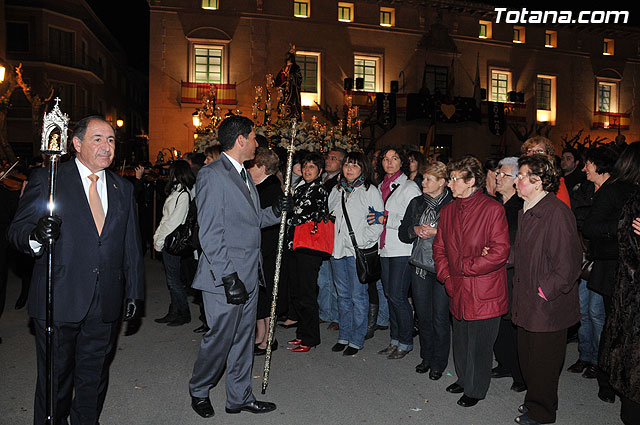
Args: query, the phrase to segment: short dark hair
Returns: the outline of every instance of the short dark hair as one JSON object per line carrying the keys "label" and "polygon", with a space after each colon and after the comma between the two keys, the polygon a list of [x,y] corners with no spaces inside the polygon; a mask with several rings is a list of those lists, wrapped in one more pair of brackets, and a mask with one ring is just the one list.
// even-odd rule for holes
{"label": "short dark hair", "polygon": [[407,156],[409,159],[412,158],[418,163],[418,173],[420,168],[424,163],[425,159],[424,157],[419,151],[411,150],[407,152]]}
{"label": "short dark hair", "polygon": [[165,188],[165,192],[168,196],[179,184],[186,188],[191,189],[195,183],[196,178],[188,162],[184,160],[177,160],[170,164],[167,184]]}
{"label": "short dark hair", "polygon": [[321,172],[325,169],[324,168],[325,164],[324,157],[318,153],[314,152],[309,152],[302,158],[301,162],[301,166],[304,167],[305,164],[310,162],[317,166]]}
{"label": "short dark hair", "polygon": [[252,130],[254,123],[249,118],[238,115],[233,115],[224,119],[218,128],[218,139],[221,145],[222,151],[227,151],[232,149],[235,145],[236,138],[241,135],[247,139]]}
{"label": "short dark hair", "polygon": [[532,184],[535,181],[531,179],[531,174],[540,178],[543,190],[555,193],[558,191],[560,180],[560,176],[558,170],[553,161],[551,156],[543,154],[535,154],[530,156],[524,155],[518,159],[518,166],[521,167],[525,165],[529,167],[529,180]]}
{"label": "short dark hair", "polygon": [[199,166],[204,166],[204,162],[206,158],[205,154],[201,152],[196,152],[192,154],[191,159],[192,164]]}
{"label": "short dark hair", "polygon": [[387,153],[392,150],[397,154],[401,161],[401,165],[400,169],[404,174],[408,176],[410,174],[409,161],[407,156],[403,150],[399,148],[390,146],[385,146],[387,147],[382,148],[377,158],[376,166],[376,170],[379,176],[380,180],[382,180],[386,174],[386,173],[382,164],[382,160]]}
{"label": "short dark hair", "polygon": [[464,173],[463,178],[466,182],[472,178],[475,178],[475,182],[474,187],[481,188],[485,186],[485,174],[483,170],[483,165],[477,157],[471,155],[467,155],[457,161],[451,163],[447,165],[448,172],[458,171]]}
{"label": "short dark hair", "polygon": [[[357,164],[361,169],[361,174],[364,178],[364,185],[367,190],[371,184],[374,184],[372,174],[370,163],[365,154],[361,152],[354,151],[347,154],[344,158],[343,165],[349,163]],[[341,171],[340,175],[340,179],[345,179],[343,172]]]}
{"label": "short dark hair", "polygon": [[108,124],[113,129],[115,135],[115,130],[111,124],[111,123],[107,121],[104,117],[97,115],[88,116],[83,118],[77,122],[74,128],[73,135],[72,137],[76,137],[82,141],[84,141],[85,134],[89,124],[94,120],[101,121]]}
{"label": "short dark hair", "polygon": [[565,147],[562,151],[562,155],[566,154],[564,153],[569,153],[573,155],[574,159],[576,162],[581,161],[581,158],[579,153],[575,148],[571,147]]}
{"label": "short dark hair", "polygon": [[600,146],[602,147],[593,148],[586,151],[584,157],[585,163],[588,161],[594,164],[596,168],[596,173],[601,174],[610,173],[608,174],[613,174],[617,154],[613,149],[606,146]]}

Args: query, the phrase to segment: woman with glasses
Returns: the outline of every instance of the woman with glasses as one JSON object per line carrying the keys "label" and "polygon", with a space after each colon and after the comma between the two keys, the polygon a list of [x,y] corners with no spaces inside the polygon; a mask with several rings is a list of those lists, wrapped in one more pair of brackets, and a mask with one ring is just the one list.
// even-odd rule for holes
{"label": "woman with glasses", "polygon": [[378,174],[384,178],[378,189],[384,202],[383,210],[375,209],[367,215],[368,224],[383,224],[383,229],[379,243],[379,249],[381,260],[382,274],[381,278],[385,294],[388,298],[390,321],[390,342],[388,346],[377,353],[381,355],[386,355],[388,359],[401,359],[413,349],[413,314],[411,305],[408,300],[410,283],[409,257],[411,253],[411,245],[403,243],[398,237],[398,229],[410,200],[421,194],[418,186],[408,178],[409,168],[409,162],[403,152],[391,147],[383,148],[378,157]]}
{"label": "woman with glasses", "polygon": [[[548,138],[541,136],[535,136],[526,140],[521,147],[521,153],[524,155],[534,155],[538,154],[547,155],[553,163],[555,160],[555,149],[553,143]],[[564,202],[567,206],[571,207],[570,196],[563,177],[560,174],[558,187],[556,190],[556,194],[557,198]],[[562,168],[556,167],[560,170]]]}
{"label": "woman with glasses", "polygon": [[370,208],[383,211],[382,197],[372,182],[369,162],[362,152],[350,152],[345,159],[338,183],[332,190],[329,196],[329,210],[331,215],[335,216],[334,249],[330,262],[338,298],[339,334],[337,342],[331,349],[335,352],[342,352],[346,356],[353,355],[363,348],[367,331],[369,303],[368,285],[360,282],[357,274],[354,248],[347,223],[347,216],[359,248],[369,248],[377,243],[383,228],[379,223],[367,224],[367,217]]}
{"label": "woman with glasses", "polygon": [[[526,388],[518,362],[517,345],[517,329],[511,321],[511,307],[508,313],[501,317],[499,332],[494,347],[494,354],[498,364],[492,371],[492,378],[513,377],[513,382],[511,389],[516,392],[523,392]],[[517,230],[518,214],[523,205],[523,200],[516,193],[516,185],[518,169],[518,157],[506,157],[499,161],[497,170],[496,189],[505,210],[509,232],[510,243],[513,247]],[[511,306],[513,284],[514,264],[508,263],[506,267],[509,298],[509,306]]]}
{"label": "woman with glasses", "polygon": [[485,397],[490,384],[493,355],[492,349],[499,329],[500,317],[508,311],[507,282],[505,265],[510,249],[508,229],[504,208],[496,201],[483,193],[482,187],[485,181],[482,165],[478,159],[472,156],[467,156],[449,165],[449,186],[455,200],[441,209],[437,232],[433,244],[433,255],[438,280],[444,283],[449,299],[449,309],[453,317],[453,351],[455,368],[458,380],[445,389],[451,393],[464,393],[457,403],[464,407],[474,406]]}
{"label": "woman with glasses", "polygon": [[514,420],[518,423],[528,425],[555,422],[558,403],[557,393],[559,377],[565,357],[567,329],[580,320],[577,282],[581,271],[582,251],[574,216],[571,210],[555,196],[559,181],[558,171],[547,155],[535,154],[519,158],[519,172],[517,176],[517,193],[525,201],[518,218],[518,228],[510,259],[515,266],[512,300],[512,321],[517,327],[517,339],[520,367],[528,389],[523,404],[517,409],[521,415]]}
{"label": "woman with glasses", "polygon": [[447,185],[447,168],[442,162],[436,162],[422,168],[422,194],[410,201],[399,229],[399,237],[402,242],[413,244],[412,259],[417,251],[423,251],[428,263],[411,261],[411,288],[413,303],[418,321],[421,363],[415,367],[416,373],[425,373],[429,371],[429,379],[439,380],[448,363],[450,340],[449,300],[443,285],[437,281],[432,256],[432,248],[433,240],[438,231],[438,223],[441,209],[454,199]]}

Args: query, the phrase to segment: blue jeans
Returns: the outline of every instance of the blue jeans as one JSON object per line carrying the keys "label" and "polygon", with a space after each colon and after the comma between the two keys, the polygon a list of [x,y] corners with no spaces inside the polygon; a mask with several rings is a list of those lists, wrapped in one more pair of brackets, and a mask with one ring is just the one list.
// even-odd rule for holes
{"label": "blue jeans", "polygon": [[382,274],[381,278],[385,294],[387,298],[389,305],[390,328],[391,344],[396,345],[402,350],[409,351],[413,349],[413,311],[408,299],[410,283],[408,256],[401,256],[399,257],[381,257]]}
{"label": "blue jeans", "polygon": [[389,308],[387,299],[383,289],[382,280],[377,280],[376,284],[378,295],[378,300],[379,308],[376,325],[383,326],[385,327],[389,325]]}
{"label": "blue jeans", "polygon": [[578,347],[580,360],[597,365],[600,337],[605,321],[605,312],[603,299],[601,295],[587,288],[587,280],[581,280],[579,286],[580,311],[581,315],[580,326],[578,330]]}
{"label": "blue jeans", "polygon": [[329,322],[338,322],[338,299],[336,289],[336,285],[334,285],[334,278],[332,270],[332,264],[329,259],[322,263],[319,271],[317,283],[318,285],[318,295],[317,299],[320,319]]}
{"label": "blue jeans", "polygon": [[163,249],[162,256],[164,264],[168,290],[169,290],[171,300],[171,304],[177,312],[184,312],[189,310],[185,288],[181,280],[180,265],[181,257],[172,255]]}
{"label": "blue jeans", "polygon": [[345,257],[338,259],[332,257],[330,261],[333,271],[333,275],[336,286],[338,303],[339,324],[340,326],[338,343],[345,344],[357,349],[362,349],[364,346],[365,336],[367,331],[369,298],[366,284],[362,284],[358,278],[355,261],[355,257]]}
{"label": "blue jeans", "polygon": [[443,372],[447,366],[451,342],[450,337],[449,302],[449,298],[443,285],[438,282],[435,274],[430,272],[423,278],[416,274],[415,270],[411,267],[412,282],[411,287],[413,302],[418,321],[420,348],[420,355],[425,365],[430,365],[432,370]]}

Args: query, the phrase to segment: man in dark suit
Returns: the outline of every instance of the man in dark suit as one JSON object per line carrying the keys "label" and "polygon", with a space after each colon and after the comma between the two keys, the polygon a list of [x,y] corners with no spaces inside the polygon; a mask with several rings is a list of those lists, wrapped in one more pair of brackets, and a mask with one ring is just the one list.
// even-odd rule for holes
{"label": "man in dark suit", "polygon": [[226,369],[226,413],[236,413],[247,411],[253,413],[266,413],[276,409],[276,404],[256,400],[252,392],[251,384],[258,292],[258,285],[264,285],[260,247],[261,235],[260,228],[276,224],[283,209],[290,209],[290,198],[280,198],[273,207],[260,209],[258,193],[249,173],[244,169],[243,162],[253,159],[257,145],[252,121],[245,117],[231,116],[223,121],[218,129],[218,136],[223,152],[219,158],[201,169],[197,177],[195,197],[198,209],[199,236],[202,249],[197,272],[192,287],[202,291],[207,322],[210,330],[203,336],[199,353],[189,385],[193,408],[201,417],[210,417],[215,414],[209,398],[209,392],[219,381]]}
{"label": "man in dark suit", "polygon": [[27,308],[35,324],[38,373],[34,411],[34,424],[45,424],[46,336],[45,324],[47,287],[46,282],[47,257],[45,253],[48,239],[54,239],[53,276],[54,293],[53,312],[53,348],[54,418],[56,424],[66,424],[69,416],[72,424],[97,424],[106,395],[109,363],[116,339],[123,298],[126,298],[125,321],[135,317],[137,303],[144,298],[144,270],[132,184],[106,169],[114,158],[115,138],[113,127],[101,117],[87,117],[77,123],[72,139],[76,154],[75,159],[60,164],[57,173],[54,217],[47,215],[48,178],[47,169],[37,169],[32,173],[14,219],[9,228],[9,239],[15,247],[36,257]]}

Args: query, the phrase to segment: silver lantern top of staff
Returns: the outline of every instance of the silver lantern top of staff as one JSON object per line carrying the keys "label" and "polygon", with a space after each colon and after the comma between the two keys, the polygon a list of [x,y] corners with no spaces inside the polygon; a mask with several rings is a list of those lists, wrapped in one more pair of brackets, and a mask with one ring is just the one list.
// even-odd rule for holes
{"label": "silver lantern top of staff", "polygon": [[64,155],[67,151],[68,125],[69,118],[68,115],[60,110],[58,104],[62,100],[56,96],[54,108],[49,112],[44,114],[43,123],[43,127],[41,143],[41,152],[50,155]]}

